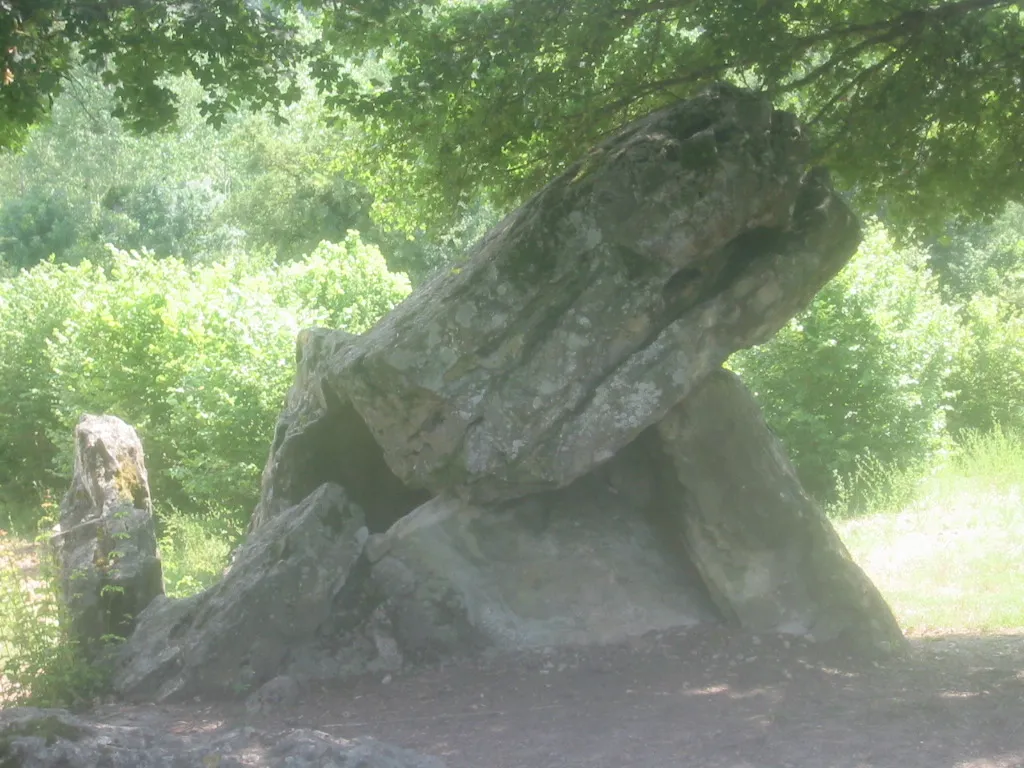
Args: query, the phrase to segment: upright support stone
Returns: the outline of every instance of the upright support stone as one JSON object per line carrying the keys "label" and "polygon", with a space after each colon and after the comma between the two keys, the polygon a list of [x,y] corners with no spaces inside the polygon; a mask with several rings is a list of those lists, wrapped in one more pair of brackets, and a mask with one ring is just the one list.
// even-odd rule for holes
{"label": "upright support stone", "polygon": [[851,557],[824,514],[804,491],[780,443],[767,426],[755,400],[735,374],[722,370],[708,377],[690,397],[671,412],[657,427],[668,465],[665,510],[722,615],[752,632],[772,631],[806,635],[822,641],[840,641],[857,651],[891,651],[903,646],[904,638],[885,600]]}
{"label": "upright support stone", "polygon": [[105,636],[127,637],[133,629],[136,618],[157,595],[163,594],[162,568],[158,554],[148,481],[141,442],[135,430],[117,417],[84,415],[76,426],[74,472],[70,489],[61,503],[59,526],[50,540],[58,558],[62,590],[71,614],[74,633],[88,652],[96,652]]}

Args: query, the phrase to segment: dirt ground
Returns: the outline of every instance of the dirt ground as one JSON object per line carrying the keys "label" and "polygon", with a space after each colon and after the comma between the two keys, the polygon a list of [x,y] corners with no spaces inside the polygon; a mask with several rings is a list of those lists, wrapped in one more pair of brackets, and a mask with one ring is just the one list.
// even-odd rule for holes
{"label": "dirt ground", "polygon": [[737,635],[718,628],[654,635],[621,646],[533,653],[462,662],[387,678],[364,679],[307,691],[300,705],[248,719],[241,704],[194,703],[189,706],[105,707],[93,714],[114,723],[158,719],[167,727],[182,732],[248,723],[262,728],[311,727],[345,738],[370,736],[441,757],[450,768],[893,768],[1024,768],[1024,635],[926,637],[913,639],[907,657],[878,663],[857,662],[798,641]]}

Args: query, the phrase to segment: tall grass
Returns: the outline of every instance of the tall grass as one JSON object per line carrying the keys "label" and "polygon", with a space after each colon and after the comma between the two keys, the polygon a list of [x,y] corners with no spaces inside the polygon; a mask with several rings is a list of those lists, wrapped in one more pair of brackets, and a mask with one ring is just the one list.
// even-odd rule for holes
{"label": "tall grass", "polygon": [[159,515],[161,532],[160,547],[166,594],[174,598],[186,597],[199,592],[217,582],[229,563],[231,553],[243,536],[243,528],[230,509],[210,509],[200,516],[186,513],[168,506]]}
{"label": "tall grass", "polygon": [[105,672],[87,661],[69,632],[69,622],[58,586],[56,563],[31,542],[4,536],[0,541],[0,706],[27,704],[46,707],[72,705],[90,698],[104,689]]}
{"label": "tall grass", "polygon": [[872,515],[836,520],[836,526],[853,555],[886,596],[905,630],[911,635],[941,632],[967,632],[972,633],[1024,631],[1024,436],[997,430],[991,433],[968,435],[951,455],[916,483],[907,505],[887,505],[885,496],[871,501]]}

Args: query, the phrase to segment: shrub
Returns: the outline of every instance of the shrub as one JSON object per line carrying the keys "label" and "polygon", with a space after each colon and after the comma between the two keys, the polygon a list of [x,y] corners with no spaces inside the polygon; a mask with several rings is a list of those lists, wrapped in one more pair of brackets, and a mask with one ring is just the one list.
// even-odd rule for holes
{"label": "shrub", "polygon": [[18,268],[27,268],[47,259],[52,255],[67,252],[77,240],[76,226],[65,193],[34,188],[0,207],[0,255],[8,264]]}
{"label": "shrub", "polygon": [[87,299],[90,286],[102,277],[102,271],[87,263],[72,267],[45,262],[28,271],[23,271],[0,281],[0,485],[5,489],[9,504],[17,497],[34,500],[41,487],[57,483],[51,472],[56,449],[50,438],[62,425],[57,413],[57,392],[47,344],[75,311],[79,312]]}
{"label": "shrub", "polygon": [[276,417],[293,376],[294,340],[301,327],[325,324],[357,332],[365,330],[410,291],[406,277],[389,273],[380,252],[351,232],[341,244],[324,243],[304,260],[283,266],[258,255],[198,265],[131,252],[113,251],[108,268],[43,264],[0,283],[0,414],[12,416],[0,423],[0,445],[14,446],[0,456],[0,480],[14,478],[23,484],[50,482],[53,467],[65,478],[70,470],[72,428],[84,411],[116,414],[137,428],[144,443],[154,497],[187,510],[227,507],[247,516],[258,493],[259,478]]}
{"label": "shrub", "polygon": [[[869,226],[863,244],[852,262],[818,294],[808,309],[783,328],[769,343],[737,354],[729,361],[756,394],[768,421],[786,445],[808,490],[822,500],[834,500],[837,476],[844,478],[846,495],[856,498],[858,477],[867,480],[867,465],[902,471],[924,461],[943,441],[946,409],[949,402],[948,381],[959,345],[960,331],[953,309],[942,304],[924,252],[913,248],[896,250],[880,225]],[[869,476],[876,479],[879,473],[873,468]]]}
{"label": "shrub", "polygon": [[949,428],[955,437],[966,431],[989,432],[999,427],[1024,433],[1024,312],[1003,300],[992,296],[976,295],[963,311],[967,333],[950,380],[950,386],[956,393],[955,405],[949,416]]}

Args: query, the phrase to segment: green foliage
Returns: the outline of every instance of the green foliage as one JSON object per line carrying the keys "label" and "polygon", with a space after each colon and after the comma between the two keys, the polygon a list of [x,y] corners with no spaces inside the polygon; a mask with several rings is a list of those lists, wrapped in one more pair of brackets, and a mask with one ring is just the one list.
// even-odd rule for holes
{"label": "green foliage", "polygon": [[881,514],[906,509],[919,499],[923,480],[932,470],[940,453],[898,465],[884,465],[871,454],[855,457],[852,475],[843,475],[836,469],[834,492],[825,505],[825,514],[834,519],[843,519]]}
{"label": "green foliage", "polygon": [[90,263],[72,267],[43,262],[30,271],[0,280],[0,434],[0,483],[8,492],[33,499],[39,489],[51,486],[55,481],[50,472],[55,449],[51,437],[61,424],[57,411],[58,402],[48,344],[69,317],[86,305],[87,287],[102,276]]}
{"label": "green foliage", "polygon": [[363,244],[353,231],[338,245],[323,243],[308,258],[283,266],[255,257],[198,265],[131,252],[113,251],[107,270],[85,263],[78,266],[43,264],[0,283],[0,381],[6,385],[0,392],[0,445],[11,447],[0,455],[0,482],[22,485],[44,484],[51,469],[66,478],[70,470],[71,432],[82,412],[114,413],[137,427],[143,440],[155,498],[188,510],[227,507],[244,516],[252,507],[276,416],[293,377],[294,339],[301,328],[320,324],[362,332],[410,291],[406,277],[389,273],[379,249]]}
{"label": "green foliage", "polygon": [[290,126],[285,132],[267,116],[249,114],[232,123],[224,135],[226,155],[231,182],[223,214],[225,219],[244,232],[247,247],[270,247],[281,260],[292,260],[307,254],[322,240],[339,241],[349,229],[356,229],[376,240],[369,214],[370,197],[366,191],[342,173],[348,142],[346,135],[328,125],[322,101],[308,91],[303,100],[285,111]]}
{"label": "green foliage", "polygon": [[201,261],[238,244],[237,227],[220,215],[230,183],[228,154],[222,139],[204,123],[198,109],[197,84],[180,78],[174,90],[181,100],[181,133],[140,138],[131,134],[109,114],[114,107],[114,93],[94,76],[79,68],[65,95],[56,101],[50,123],[34,131],[21,153],[0,155],[0,254],[10,265],[29,267],[53,254],[58,262],[104,261],[108,241],[129,249],[149,248],[162,255],[174,255]]}
{"label": "green foliage", "polygon": [[938,277],[944,294],[952,302],[967,302],[977,294],[996,297],[1024,312],[1024,205],[1012,202],[992,221],[957,226],[931,246],[931,267]]}
{"label": "green foliage", "polygon": [[956,393],[955,406],[949,416],[949,429],[955,435],[967,431],[988,432],[999,427],[1024,432],[1024,310],[995,297],[978,294],[962,311],[967,332],[965,341],[959,353],[949,385]]}
{"label": "green foliage", "polygon": [[958,355],[950,386],[957,394],[955,405],[949,416],[949,427],[954,436],[966,431],[988,432],[999,427],[1024,431],[1024,205],[1013,204],[992,221],[956,229],[932,247],[931,263],[940,280],[944,295],[959,305],[966,336]]}
{"label": "green foliage", "polygon": [[142,137],[133,134],[109,114],[114,107],[113,92],[87,71],[77,69],[64,95],[57,99],[49,123],[35,130],[19,154],[0,155],[0,258],[12,267],[29,267],[53,255],[57,262],[106,262],[108,242],[127,250],[147,250],[193,262],[209,262],[243,250],[270,250],[281,261],[301,259],[324,240],[340,242],[352,228],[387,252],[390,264],[420,280],[465,249],[492,220],[478,205],[432,241],[379,227],[370,217],[372,197],[361,181],[359,147],[331,124],[323,100],[307,85],[302,101],[282,110],[290,125],[284,132],[271,116],[248,112],[235,116],[218,132],[206,124],[199,109],[201,93],[197,82],[178,77],[171,86],[179,101],[178,131]]}
{"label": "green foliage", "polygon": [[280,268],[280,277],[284,284],[281,290],[297,304],[310,311],[315,324],[325,327],[346,329],[354,333],[361,333],[367,330],[412,289],[405,275],[388,273],[387,265],[378,248],[362,244],[358,232],[350,231],[340,244],[323,242],[303,261]]}
{"label": "green foliage", "polygon": [[972,431],[963,435],[958,449],[952,458],[951,469],[959,477],[970,478],[979,483],[988,491],[994,491],[1007,494],[1018,493],[1024,485],[1024,433],[997,427],[987,432]]}
{"label": "green foliage", "polygon": [[[926,475],[917,478],[915,500],[911,505],[873,506],[871,516],[837,520],[836,527],[852,554],[885,595],[906,633],[941,631],[967,633],[1013,631],[1024,625],[1024,570],[1020,566],[1020,554],[1024,541],[1024,443],[1020,436],[999,430],[989,433],[974,433]],[[888,485],[899,485],[898,478]]]}
{"label": "green foliage", "polygon": [[51,254],[63,253],[71,249],[77,240],[76,227],[66,195],[34,188],[24,195],[8,201],[0,211],[0,253],[9,265],[16,268],[30,267],[47,259]]}
{"label": "green foliage", "polygon": [[540,3],[517,0],[484,3],[438,0],[426,4],[405,0],[384,4],[366,0],[340,6],[324,3],[323,35],[347,60],[365,63],[361,71],[323,64],[317,70],[323,88],[352,115],[366,119],[376,169],[386,189],[411,182],[422,196],[422,216],[445,218],[475,190],[491,194],[500,207],[519,200],[579,156],[581,149],[630,119],[690,95],[713,80],[731,80],[769,93],[777,103],[797,110],[814,130],[817,161],[830,166],[869,211],[884,207],[889,223],[943,225],[952,215],[990,213],[1024,192],[1024,180],[1016,171],[1022,127],[1016,117],[1024,107],[1016,66],[1024,39],[1024,17],[1017,6],[998,0],[952,2],[865,0],[831,3],[694,0],[649,3],[595,0]]}
{"label": "green foliage", "polygon": [[876,225],[869,229],[859,252],[842,273],[822,290],[807,310],[792,321],[766,345],[739,353],[729,361],[754,391],[770,423],[789,450],[808,490],[821,499],[834,499],[836,476],[844,478],[844,493],[857,496],[870,485],[870,468],[877,464],[889,470],[904,471],[925,460],[943,443],[946,407],[951,399],[947,385],[961,337],[954,310],[941,302],[935,281],[928,271],[926,253],[917,249],[896,250],[883,229]]}
{"label": "green foliage", "polygon": [[104,670],[86,660],[68,630],[69,622],[56,578],[56,564],[44,558],[37,573],[19,566],[15,558],[32,557],[24,551],[35,548],[22,542],[4,542],[0,556],[0,673],[0,698],[4,703],[46,707],[63,707],[87,701],[104,689],[107,680]]}
{"label": "green foliage", "polygon": [[171,598],[181,598],[191,596],[211,586],[219,580],[229,563],[232,551],[241,540],[244,530],[237,520],[234,511],[222,508],[210,508],[203,516],[189,515],[172,508],[160,508],[158,514],[162,534],[159,543],[166,593]]}
{"label": "green foliage", "polygon": [[803,115],[817,137],[815,161],[829,165],[871,211],[884,207],[890,223],[943,225],[950,216],[990,214],[1024,193],[1024,181],[1017,172],[1024,96],[1017,72],[1024,39],[1024,14],[1007,0],[805,2],[801,0],[667,0],[594,0],[471,2],[464,0],[355,0],[348,2],[273,0],[254,6],[242,0],[176,4],[105,4],[81,0],[7,0],[0,30],[0,134],[7,144],[20,142],[73,70],[76,48],[116,91],[113,111],[144,131],[164,127],[178,115],[179,100],[165,78],[193,73],[200,84],[200,113],[219,125],[243,103],[278,106],[296,103],[302,95],[300,71],[308,71],[339,121],[354,118],[365,130],[351,137],[379,209],[411,233],[425,223],[454,222],[482,196],[500,210],[534,190],[601,136],[641,114],[682,98],[715,80],[731,80],[763,91]]}
{"label": "green foliage", "polygon": [[275,17],[266,3],[256,7],[242,0],[206,0],[200,3],[110,3],[93,0],[2,0],[0,20],[0,147],[16,145],[26,136],[26,128],[44,117],[54,96],[61,92],[78,59],[103,71],[104,81],[116,89],[114,112],[142,130],[154,130],[170,124],[177,115],[177,98],[164,83],[164,78],[193,72],[203,87],[201,110],[213,123],[220,123],[244,101],[258,105],[290,103],[297,99],[293,65],[298,48],[294,43],[292,27]]}

